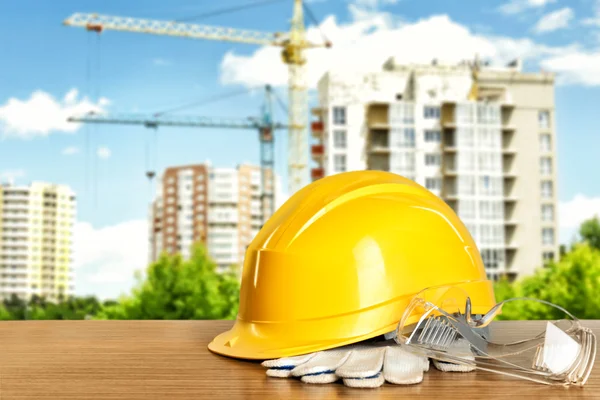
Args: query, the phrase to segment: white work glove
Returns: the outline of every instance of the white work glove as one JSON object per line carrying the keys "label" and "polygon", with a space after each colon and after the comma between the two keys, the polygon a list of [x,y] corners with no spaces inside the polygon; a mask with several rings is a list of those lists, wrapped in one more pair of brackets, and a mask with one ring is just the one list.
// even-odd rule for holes
{"label": "white work glove", "polygon": [[[424,372],[429,371],[429,359],[409,352],[399,345],[379,342],[351,345],[329,350],[297,356],[265,361],[261,364],[267,368],[267,375],[280,378],[299,377],[303,382],[316,384],[331,383],[341,379],[346,386],[364,388],[373,388],[381,386],[386,381],[393,384],[407,385],[420,383],[423,379]],[[472,367],[433,360],[435,367],[444,372],[469,372],[475,369]]]}
{"label": "white work glove", "polygon": [[421,382],[423,378],[423,373],[429,369],[429,360],[425,357],[418,356],[408,352],[398,345],[373,344],[352,345],[305,355],[269,360],[262,363],[264,367],[268,368],[267,375],[273,377],[300,377],[303,382],[310,383],[330,383],[342,379],[345,386],[372,388],[381,386],[386,381],[393,384],[415,384]]}

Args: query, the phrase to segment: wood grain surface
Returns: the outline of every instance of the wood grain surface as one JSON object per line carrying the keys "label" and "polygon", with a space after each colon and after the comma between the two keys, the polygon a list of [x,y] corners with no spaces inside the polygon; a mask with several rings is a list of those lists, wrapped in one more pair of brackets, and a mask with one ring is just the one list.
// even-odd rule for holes
{"label": "wood grain surface", "polygon": [[[600,371],[596,366],[586,387],[552,387],[479,371],[470,373],[442,373],[432,368],[421,384],[410,386],[385,385],[377,389],[350,389],[340,383],[321,385],[309,385],[293,379],[268,378],[259,363],[230,359],[213,354],[207,350],[207,345],[214,336],[230,327],[231,321],[20,321],[0,323],[0,400],[27,399],[199,399],[304,398],[308,399],[401,398],[435,399],[439,400],[480,398],[497,399],[600,398]],[[534,331],[539,322],[519,322],[505,322],[507,332],[515,336]],[[600,334],[600,321],[585,321],[584,325],[593,328],[596,334]]]}

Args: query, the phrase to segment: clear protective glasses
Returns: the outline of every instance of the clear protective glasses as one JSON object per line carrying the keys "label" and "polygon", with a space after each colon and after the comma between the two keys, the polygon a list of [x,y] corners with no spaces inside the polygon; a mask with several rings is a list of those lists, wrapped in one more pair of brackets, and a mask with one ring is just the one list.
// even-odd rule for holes
{"label": "clear protective glasses", "polygon": [[[498,303],[485,313],[475,314],[468,293],[468,287],[444,286],[426,289],[416,295],[409,304],[396,330],[395,341],[411,352],[438,360],[550,385],[584,385],[589,377],[594,363],[596,352],[596,338],[591,330],[582,326],[577,318],[560,306],[541,300],[529,298],[514,298]],[[518,307],[524,307],[543,315],[557,316],[554,322],[531,321],[523,322],[522,329],[516,329],[512,325],[495,318],[504,311],[513,315]]]}

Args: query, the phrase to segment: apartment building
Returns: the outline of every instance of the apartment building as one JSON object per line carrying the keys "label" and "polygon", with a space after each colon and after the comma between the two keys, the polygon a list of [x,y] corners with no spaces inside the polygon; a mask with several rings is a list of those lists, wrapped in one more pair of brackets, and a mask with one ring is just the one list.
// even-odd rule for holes
{"label": "apartment building", "polygon": [[262,193],[261,172],[258,166],[243,164],[235,168],[214,168],[209,163],[172,167],[166,169],[156,197],[151,207],[150,240],[150,260],[156,260],[163,251],[170,253],[179,253],[185,258],[189,258],[193,243],[202,242],[206,245],[208,252],[221,269],[233,265],[242,265],[246,248],[263,224],[271,215],[271,201],[277,201],[278,178],[274,177],[275,187],[271,187],[270,180],[271,170],[266,170],[266,200],[262,201]]}
{"label": "apartment building", "polygon": [[524,73],[518,60],[500,68],[478,63],[478,69],[471,68],[472,63],[464,62],[457,65],[442,65],[433,61],[431,65],[399,65],[391,58],[384,65],[381,71],[359,74],[330,71],[319,82],[319,107],[313,110],[312,136],[317,140],[310,150],[317,167],[311,170],[312,180],[347,170],[375,169],[394,172],[416,181],[444,199],[458,214],[467,226],[479,247],[490,278],[495,279],[504,275],[510,278],[531,273],[547,261],[558,257],[556,209],[556,134],[554,122],[554,75],[547,73]]}
{"label": "apartment building", "polygon": [[68,296],[74,294],[73,249],[73,228],[76,217],[76,198],[74,192],[67,186],[38,182],[34,182],[29,186],[16,186],[12,184],[4,184],[0,186],[0,300],[9,298],[14,294],[25,300],[33,295],[43,296],[50,300],[57,300],[60,295]]}

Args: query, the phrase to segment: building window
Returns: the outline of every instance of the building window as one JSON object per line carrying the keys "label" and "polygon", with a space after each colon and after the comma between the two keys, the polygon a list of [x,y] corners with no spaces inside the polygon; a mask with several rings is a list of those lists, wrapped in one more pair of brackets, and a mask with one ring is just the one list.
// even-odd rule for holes
{"label": "building window", "polygon": [[486,175],[479,177],[479,192],[480,194],[497,196],[502,194],[503,188],[502,181],[502,177],[493,177]]}
{"label": "building window", "polygon": [[480,171],[500,171],[502,166],[502,161],[499,153],[480,152],[479,154],[478,161],[479,163],[478,167]]}
{"label": "building window", "polygon": [[415,166],[415,154],[412,152],[393,152],[390,156],[390,170],[394,172],[399,173],[412,180],[408,175],[414,172]]}
{"label": "building window", "polygon": [[414,103],[400,102],[390,104],[389,111],[389,121],[391,125],[395,125],[410,124],[414,123]]}
{"label": "building window", "polygon": [[542,157],[540,160],[540,171],[541,175],[551,175],[552,173],[552,159],[549,157]]}
{"label": "building window", "polygon": [[474,122],[475,109],[472,104],[459,104],[456,108],[456,120],[458,124],[470,124]]}
{"label": "building window", "polygon": [[500,109],[497,105],[477,104],[477,118],[479,123],[490,124],[496,124],[500,122]]}
{"label": "building window", "polygon": [[475,177],[473,176],[464,176],[464,175],[458,177],[458,194],[461,195],[474,195],[475,193]]}
{"label": "building window", "polygon": [[504,250],[496,249],[482,249],[481,253],[482,259],[484,263],[486,269],[496,269],[500,268],[503,264],[505,255]]}
{"label": "building window", "polygon": [[346,155],[334,155],[334,171],[337,172],[345,172],[347,167],[346,164]]}
{"label": "building window", "polygon": [[335,130],[334,133],[334,148],[341,149],[345,149],[347,146],[347,134],[345,130]]}
{"label": "building window", "polygon": [[335,125],[345,125],[346,123],[346,108],[344,107],[333,107],[333,121]]}
{"label": "building window", "polygon": [[540,136],[540,151],[543,152],[551,152],[551,135],[549,134],[543,134],[541,135]]}
{"label": "building window", "polygon": [[424,106],[424,118],[427,119],[439,119],[440,117],[440,107],[438,106]]}
{"label": "building window", "polygon": [[440,166],[441,164],[441,155],[436,153],[425,154],[425,165],[430,166]]}
{"label": "building window", "polygon": [[425,181],[425,187],[430,190],[435,190],[437,191],[441,190],[442,183],[442,179],[439,177],[434,177],[432,178],[426,178]]}
{"label": "building window", "polygon": [[543,228],[542,231],[542,244],[545,245],[553,245],[554,243],[554,229],[552,228]]}
{"label": "building window", "polygon": [[553,221],[554,219],[554,206],[552,205],[542,205],[542,220],[545,221]]}
{"label": "building window", "polygon": [[391,147],[402,148],[415,148],[415,132],[414,128],[392,128],[390,134],[391,143]]}
{"label": "building window", "polygon": [[548,129],[550,126],[550,112],[546,110],[541,110],[543,111],[539,111],[538,118],[539,123],[539,127],[542,129]]}
{"label": "building window", "polygon": [[541,184],[541,192],[542,198],[552,198],[553,194],[553,186],[551,181],[543,181]]}
{"label": "building window", "polygon": [[460,200],[458,203],[458,213],[460,218],[465,219],[474,219],[475,217],[475,201],[471,200]]}
{"label": "building window", "polygon": [[440,143],[441,141],[441,132],[437,130],[425,130],[425,142],[432,143]]}
{"label": "building window", "polygon": [[503,208],[504,204],[500,201],[495,201],[483,200],[485,201],[480,201],[479,206],[479,215],[480,219],[502,219],[503,215]]}
{"label": "building window", "polygon": [[544,262],[553,261],[554,259],[554,252],[543,252],[542,256],[544,261]]}

